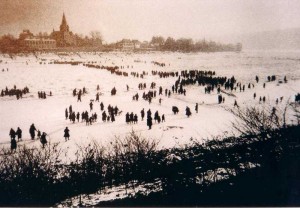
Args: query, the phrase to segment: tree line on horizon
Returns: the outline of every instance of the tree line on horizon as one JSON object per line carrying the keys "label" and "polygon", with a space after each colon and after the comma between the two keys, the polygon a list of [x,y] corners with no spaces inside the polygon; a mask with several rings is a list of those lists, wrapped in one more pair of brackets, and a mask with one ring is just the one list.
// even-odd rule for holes
{"label": "tree line on horizon", "polygon": [[171,37],[169,37],[165,40],[162,36],[153,36],[151,42],[152,44],[157,45],[163,50],[170,51],[174,51],[195,52],[201,51],[205,52],[209,52],[228,51],[241,50],[242,45],[239,43],[235,44],[237,45],[231,44],[225,44],[217,43],[214,41],[207,41],[203,39],[199,41],[193,41],[193,39],[189,38],[183,38],[175,39]]}
{"label": "tree line on horizon", "polygon": [[[204,39],[196,41],[190,38],[181,38],[177,39],[170,37],[165,38],[161,36],[153,36],[150,42],[147,41],[141,42],[137,40],[127,40],[133,44],[133,42],[138,42],[146,48],[153,50],[160,51],[168,51],[191,52],[210,52],[233,51],[242,51],[242,43],[232,44],[224,44],[218,43],[214,41],[208,41]],[[89,36],[86,36],[75,34],[76,40],[76,44],[75,48],[79,48],[77,49],[84,48],[93,47],[97,46],[99,51],[111,51],[116,49],[119,42],[112,43],[106,44],[102,44],[103,38],[100,32],[96,31],[92,31]],[[10,34],[6,34],[0,37],[0,52],[5,53],[33,52],[37,49],[28,48],[24,43],[21,36],[17,38]],[[48,37],[48,34],[44,33],[40,33],[36,35],[37,38],[41,38]],[[124,38],[120,43],[125,40]]]}

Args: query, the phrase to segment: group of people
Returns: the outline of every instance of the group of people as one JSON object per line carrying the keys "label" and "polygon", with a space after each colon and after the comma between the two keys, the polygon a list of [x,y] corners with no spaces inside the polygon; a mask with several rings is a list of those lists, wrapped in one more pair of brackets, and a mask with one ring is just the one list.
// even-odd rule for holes
{"label": "group of people", "polygon": [[166,64],[164,63],[162,63],[155,61],[150,62],[153,63],[155,65],[162,67],[166,66]]}
{"label": "group of people", "polygon": [[[2,72],[4,72],[5,70],[5,69],[3,67]],[[3,60],[0,60],[0,64],[2,61]],[[6,71],[8,71],[8,68],[7,69],[6,67]]]}
{"label": "group of people", "polygon": [[11,128],[9,133],[11,140],[11,149],[12,151],[16,149],[17,148],[17,144],[16,137],[17,136],[18,141],[22,140],[22,130],[18,127],[16,131],[12,128]]}
{"label": "group of people", "polygon": [[1,93],[1,97],[8,96],[16,96],[17,99],[23,98],[23,95],[29,93],[29,88],[27,86],[22,89],[17,89],[16,85],[13,85],[15,86],[11,89],[7,89],[9,88],[7,87],[3,90],[2,88]]}
{"label": "group of people", "polygon": [[[18,139],[18,141],[22,140],[22,130],[18,127],[16,131],[12,128],[11,128],[9,133],[11,140],[11,151],[12,153],[16,151],[17,147],[16,135]],[[29,132],[32,140],[36,139],[35,138],[35,132],[37,131],[37,136],[40,141],[42,145],[42,148],[44,148],[48,141],[47,142],[46,136],[49,136],[44,132],[42,133],[38,130],[36,130],[36,128],[33,123],[29,128]],[[65,141],[69,140],[70,136],[70,131],[67,126],[64,130],[64,135]]]}
{"label": "group of people", "polygon": [[76,88],[74,89],[73,90],[73,96],[75,97],[77,94],[77,102],[79,102],[80,101],[81,103],[81,96],[87,93],[86,89],[84,86],[82,90],[80,89],[79,89],[78,93]]}
{"label": "group of people", "polygon": [[133,114],[133,112],[130,113],[130,115],[128,111],[125,116],[125,120],[127,124],[132,124],[132,123],[134,124],[138,123],[138,118],[137,114]]}
{"label": "group of people", "polygon": [[145,78],[143,77],[147,74],[143,71],[143,74],[141,74],[137,72],[131,72],[131,74],[133,77],[140,78],[138,77],[143,78]]}
{"label": "group of people", "polygon": [[80,116],[81,118],[81,122],[85,121],[86,123],[86,125],[92,125],[92,123],[97,121],[97,117],[98,117],[96,112],[91,114],[91,116],[90,117],[88,111],[83,111],[80,115],[80,112],[77,112],[77,114],[74,110],[73,112],[72,105],[69,106],[69,112],[67,108],[65,110],[65,117],[66,121],[68,118],[71,122],[75,123],[75,121],[80,122]]}
{"label": "group of people", "polygon": [[[149,127],[149,131],[151,129],[153,124],[152,119],[153,121],[152,117],[152,113],[150,109],[147,112],[147,126]],[[154,118],[155,122],[161,123],[159,122],[165,122],[165,117],[164,113],[160,118],[160,116],[158,112],[157,110],[154,114]],[[141,111],[141,116],[143,121],[144,115],[145,117],[145,112],[144,107]]]}
{"label": "group of people", "polygon": [[159,122],[165,122],[165,115],[164,114],[161,116],[160,116],[158,111],[157,110],[154,114],[154,118],[155,122],[161,123]]}
{"label": "group of people", "polygon": [[152,70],[151,72],[153,76],[157,75],[161,78],[167,78],[171,76],[172,77],[176,77],[174,76],[178,77],[179,76],[179,72],[170,72],[160,71],[156,71]]}
{"label": "group of people", "polygon": [[[11,140],[11,150],[12,152],[16,150],[17,149],[17,145],[16,136],[18,140],[18,143],[21,139],[22,141],[22,131],[19,126],[16,131],[12,128],[11,128],[9,133]],[[37,132],[37,136],[41,143],[42,143],[42,147],[44,148],[47,142],[46,136],[48,135],[44,132],[41,135],[41,132],[35,128],[34,124],[32,124],[29,129],[29,132],[32,140],[36,139],[35,138],[35,132]]]}
{"label": "group of people", "polygon": [[138,89],[141,90],[145,89],[147,85],[145,84],[147,83],[139,83],[138,85]]}
{"label": "group of people", "polygon": [[41,144],[42,142],[42,146],[44,149],[46,142],[47,144],[47,140],[46,138],[47,134],[45,132],[41,133],[41,131],[36,129],[35,125],[33,124],[32,124],[29,129],[29,132],[31,136],[31,139],[34,140],[35,138],[35,132],[37,132],[37,136],[39,140],[40,139]]}
{"label": "group of people", "polygon": [[[47,97],[46,92],[42,91],[38,91],[38,98],[41,99],[46,99],[46,95]],[[49,96],[52,96],[52,93],[51,90]]]}

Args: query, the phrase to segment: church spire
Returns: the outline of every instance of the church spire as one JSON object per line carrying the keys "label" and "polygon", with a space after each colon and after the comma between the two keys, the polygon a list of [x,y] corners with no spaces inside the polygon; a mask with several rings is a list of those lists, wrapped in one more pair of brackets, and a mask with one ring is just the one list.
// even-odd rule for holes
{"label": "church spire", "polygon": [[67,31],[68,32],[69,31],[69,27],[66,20],[65,13],[63,13],[62,22],[60,26],[60,31],[62,31],[66,32]]}

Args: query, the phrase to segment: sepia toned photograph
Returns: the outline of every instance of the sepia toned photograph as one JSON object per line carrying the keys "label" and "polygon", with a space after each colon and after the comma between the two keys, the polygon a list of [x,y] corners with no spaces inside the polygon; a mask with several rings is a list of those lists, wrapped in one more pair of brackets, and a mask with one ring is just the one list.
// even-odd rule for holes
{"label": "sepia toned photograph", "polygon": [[0,0],[0,207],[222,207],[267,207],[300,206],[300,1],[295,0],[66,0]]}

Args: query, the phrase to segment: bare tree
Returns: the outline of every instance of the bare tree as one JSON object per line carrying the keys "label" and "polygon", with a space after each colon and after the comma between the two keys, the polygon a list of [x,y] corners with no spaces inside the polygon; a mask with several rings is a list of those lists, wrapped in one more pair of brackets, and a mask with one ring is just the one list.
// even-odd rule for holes
{"label": "bare tree", "polygon": [[236,116],[236,120],[232,124],[233,128],[239,132],[243,136],[250,136],[265,134],[269,133],[273,130],[281,128],[286,125],[286,117],[285,119],[287,108],[282,111],[274,107],[270,106],[247,106],[243,108],[239,107],[237,108],[225,109],[230,112]]}
{"label": "bare tree", "polygon": [[100,31],[98,31],[94,30],[96,31],[92,31],[91,30],[90,35],[92,42],[93,45],[98,45],[96,46],[101,45],[102,45],[103,37]]}

